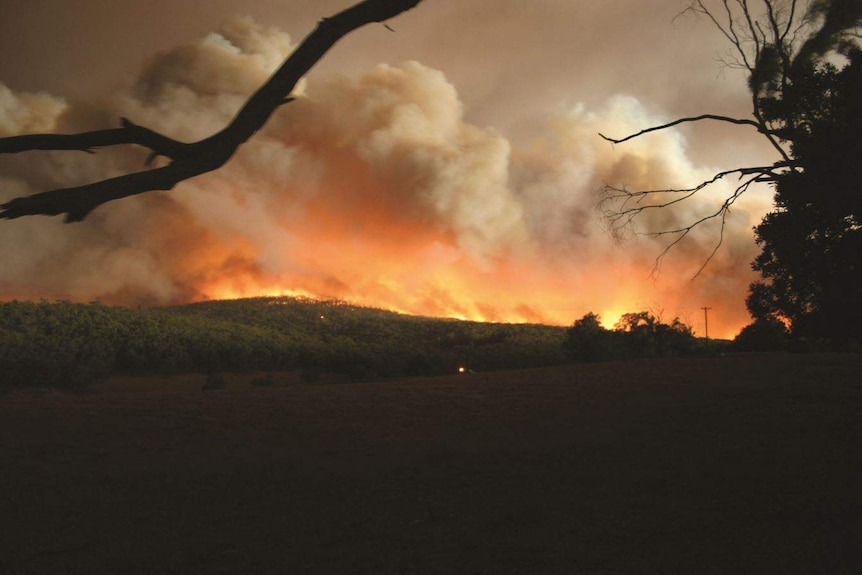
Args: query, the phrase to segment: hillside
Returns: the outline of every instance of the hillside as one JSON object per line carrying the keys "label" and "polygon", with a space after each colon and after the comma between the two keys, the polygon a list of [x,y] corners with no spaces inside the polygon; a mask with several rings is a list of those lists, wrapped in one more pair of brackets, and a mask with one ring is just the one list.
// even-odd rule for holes
{"label": "hillside", "polygon": [[256,298],[240,300],[218,301],[171,307],[131,309],[93,304],[13,302],[0,304],[0,363],[6,384],[72,386],[101,381],[111,374],[128,373],[164,375],[195,372],[299,370],[308,381],[336,373],[356,381],[409,375],[437,375],[455,372],[460,366],[474,370],[504,369],[559,364],[567,359],[561,349],[565,328],[538,325],[482,323],[408,316],[344,303],[291,298]]}

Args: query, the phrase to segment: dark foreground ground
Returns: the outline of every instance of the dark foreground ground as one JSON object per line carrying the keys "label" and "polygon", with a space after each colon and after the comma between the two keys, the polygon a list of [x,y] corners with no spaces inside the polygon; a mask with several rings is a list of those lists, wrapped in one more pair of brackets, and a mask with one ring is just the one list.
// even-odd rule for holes
{"label": "dark foreground ground", "polygon": [[13,392],[0,400],[0,574],[286,573],[403,574],[775,573],[833,574],[862,572],[862,359],[858,356],[759,356],[645,361],[363,384],[254,388],[236,379],[229,390],[201,393],[202,378],[115,382],[85,393]]}

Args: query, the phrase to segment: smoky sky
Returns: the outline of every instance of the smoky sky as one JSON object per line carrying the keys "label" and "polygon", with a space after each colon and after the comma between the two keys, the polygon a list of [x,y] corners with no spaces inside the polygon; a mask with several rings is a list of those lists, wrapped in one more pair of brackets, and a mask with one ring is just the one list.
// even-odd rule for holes
{"label": "smoky sky", "polygon": [[[224,169],[180,185],[175,190],[105,205],[81,225],[64,225],[56,218],[31,218],[2,223],[0,297],[94,299],[120,303],[172,303],[216,297],[285,292],[340,297],[411,312],[499,320],[568,322],[591,310],[609,316],[645,308],[685,318],[698,328],[700,306],[713,306],[712,327],[728,336],[746,320],[743,302],[755,250],[751,230],[767,205],[768,191],[756,193],[731,214],[724,246],[700,278],[690,280],[716,241],[716,228],[704,228],[670,254],[658,279],[649,275],[664,240],[640,236],[621,244],[611,239],[597,213],[598,190],[603,183],[639,188],[688,185],[736,162],[769,154],[752,135],[711,126],[666,132],[614,147],[595,134],[623,134],[682,115],[706,112],[747,115],[744,79],[715,62],[722,42],[704,21],[676,16],[685,4],[676,1],[599,3],[538,0],[533,2],[428,0],[386,27],[371,26],[343,39],[302,84],[298,99],[278,112]],[[195,2],[5,1],[0,2],[0,47],[7,56],[0,63],[0,135],[45,131],[69,132],[113,126],[121,115],[186,141],[203,137],[221,128],[320,17],[345,8],[350,2],[308,1]],[[140,169],[145,153],[125,149],[91,156],[71,153],[30,153],[0,159],[0,200]],[[680,210],[653,213],[640,223],[643,230],[673,227],[711,210],[727,188],[720,187]]]}

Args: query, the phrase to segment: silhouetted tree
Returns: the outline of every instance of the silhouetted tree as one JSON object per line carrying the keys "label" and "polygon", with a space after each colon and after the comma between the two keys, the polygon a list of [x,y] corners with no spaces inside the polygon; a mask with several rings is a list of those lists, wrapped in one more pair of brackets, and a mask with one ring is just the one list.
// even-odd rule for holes
{"label": "silhouetted tree", "polygon": [[862,121],[860,70],[862,59],[859,46],[862,6],[861,0],[762,0],[756,4],[745,0],[722,0],[713,9],[703,0],[695,0],[687,10],[708,17],[733,47],[727,65],[746,70],[752,101],[752,118],[733,118],[710,114],[684,118],[619,139],[605,138],[617,144],[646,133],[688,122],[713,120],[754,127],[772,145],[780,159],[770,165],[741,167],[722,171],[691,188],[635,191],[607,186],[604,208],[614,227],[628,226],[643,211],[666,208],[692,197],[718,180],[735,175],[740,183],[715,211],[679,228],[652,233],[674,237],[656,262],[697,226],[709,220],[720,219],[722,232],[704,266],[720,247],[726,216],[737,199],[756,183],[771,183],[775,191],[775,208],[756,229],[756,239],[763,251],[752,266],[764,279],[752,285],[747,305],[754,318],[783,318],[791,323],[794,335],[831,338],[837,342],[859,337],[862,269],[862,218],[859,193]]}
{"label": "silhouetted tree", "polygon": [[649,312],[643,311],[624,314],[616,324],[614,330],[608,330],[601,326],[599,316],[591,312],[576,321],[567,331],[563,348],[574,360],[586,362],[596,362],[617,359],[673,356],[689,354],[696,350],[695,341],[691,328],[676,318],[668,325]]}
{"label": "silhouetted tree", "polygon": [[755,228],[756,240],[763,250],[752,266],[764,279],[752,285],[747,304],[754,318],[773,317],[791,322],[794,337],[824,339],[837,346],[859,338],[862,319],[862,201],[859,160],[862,156],[862,51],[854,47],[846,54],[850,62],[841,69],[830,63],[797,71],[793,82],[785,91],[782,98],[765,107],[768,113],[791,119],[788,123],[793,129],[792,152],[805,168],[780,175],[775,184],[775,209]]}
{"label": "silhouetted tree", "polygon": [[219,168],[231,158],[237,149],[260,129],[280,106],[291,101],[290,94],[299,80],[315,65],[336,42],[354,30],[372,22],[384,22],[418,5],[422,0],[365,0],[329,18],[323,18],[267,82],[250,97],[228,126],[210,137],[191,143],[181,142],[122,118],[121,127],[72,135],[50,134],[24,135],[0,139],[0,153],[14,153],[33,150],[76,150],[92,153],[101,147],[125,144],[136,144],[151,150],[147,166],[159,155],[170,159],[168,165],[75,187],[49,191],[14,199],[0,206],[0,219],[11,219],[35,214],[54,215],[66,214],[65,222],[81,221],[96,207],[110,201],[155,190],[170,190],[180,182]]}
{"label": "silhouetted tree", "polygon": [[695,340],[691,328],[675,317],[670,324],[666,324],[648,311],[624,314],[615,326],[616,331],[624,335],[622,339],[628,354],[635,357],[673,356],[690,353],[694,348]]}
{"label": "silhouetted tree", "polygon": [[567,331],[563,346],[565,351],[578,361],[593,362],[606,361],[613,358],[614,353],[613,338],[614,334],[609,330],[605,329],[600,323],[600,317],[591,312],[576,321]]}
{"label": "silhouetted tree", "polygon": [[733,350],[745,352],[762,352],[785,351],[788,346],[788,331],[785,325],[779,320],[772,317],[761,317],[742,329],[733,342]]}
{"label": "silhouetted tree", "polygon": [[627,313],[622,315],[615,326],[615,332],[625,335],[622,339],[625,345],[627,355],[638,357],[651,356],[655,355],[655,344],[654,335],[658,319],[647,311]]}

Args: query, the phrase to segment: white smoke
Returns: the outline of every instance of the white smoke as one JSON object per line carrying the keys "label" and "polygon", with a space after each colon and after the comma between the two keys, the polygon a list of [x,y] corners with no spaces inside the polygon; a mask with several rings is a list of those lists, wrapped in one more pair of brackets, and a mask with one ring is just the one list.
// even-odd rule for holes
{"label": "white smoke", "polygon": [[[662,120],[631,96],[613,96],[598,110],[574,104],[552,110],[535,140],[517,145],[496,130],[468,123],[457,91],[443,73],[413,61],[396,66],[381,65],[355,77],[332,77],[309,82],[223,169],[182,184],[170,193],[152,193],[102,206],[81,224],[62,225],[57,218],[25,218],[0,224],[0,239],[5,247],[0,268],[0,296],[166,303],[216,296],[213,284],[240,294],[253,292],[254,286],[271,286],[352,297],[392,298],[390,305],[415,312],[462,310],[464,315],[560,319],[563,315],[542,310],[553,292],[577,301],[563,311],[567,321],[591,309],[600,311],[631,304],[632,293],[668,298],[667,308],[680,309],[680,300],[709,297],[735,300],[738,317],[753,251],[749,230],[759,214],[734,213],[726,232],[729,246],[707,270],[709,281],[694,288],[685,282],[710,252],[715,231],[698,231],[676,251],[680,262],[665,289],[656,292],[645,279],[662,244],[650,239],[617,246],[595,213],[602,184],[624,185],[632,189],[678,187],[706,180],[716,169],[691,164],[682,134],[667,130],[614,148],[596,134],[625,135]],[[236,19],[197,42],[154,57],[134,83],[98,104],[67,103],[45,95],[15,94],[0,85],[0,135],[90,129],[122,116],[179,139],[194,140],[220,130],[290,52],[290,38],[279,30],[262,28],[248,19]],[[127,150],[89,155],[56,152],[0,158],[0,200],[142,169],[143,153]],[[675,209],[647,212],[641,223],[646,230],[669,229],[707,213],[727,187]],[[500,278],[509,278],[515,297],[483,302],[495,290],[507,290]]]}
{"label": "white smoke", "polygon": [[59,116],[66,108],[66,103],[61,99],[42,93],[15,93],[6,86],[0,82],[0,137],[6,137],[20,134],[45,132],[53,128]]}

